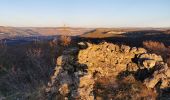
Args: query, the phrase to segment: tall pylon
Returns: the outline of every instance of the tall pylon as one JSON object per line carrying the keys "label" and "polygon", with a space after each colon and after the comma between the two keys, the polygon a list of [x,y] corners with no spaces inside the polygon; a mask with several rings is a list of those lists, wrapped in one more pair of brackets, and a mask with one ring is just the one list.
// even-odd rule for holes
{"label": "tall pylon", "polygon": [[70,33],[71,32],[67,29],[66,24],[64,24],[63,29],[63,31],[64,35],[68,36]]}

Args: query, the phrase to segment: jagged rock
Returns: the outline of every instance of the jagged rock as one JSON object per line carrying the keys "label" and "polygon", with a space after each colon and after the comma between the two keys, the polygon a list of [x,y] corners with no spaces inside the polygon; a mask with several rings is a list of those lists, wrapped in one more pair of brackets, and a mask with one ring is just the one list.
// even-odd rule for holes
{"label": "jagged rock", "polygon": [[169,78],[170,78],[170,69],[169,68],[165,71],[165,75]]}
{"label": "jagged rock", "polygon": [[137,71],[139,69],[137,65],[138,64],[133,63],[129,63],[127,66],[127,70],[130,71]]}
{"label": "jagged rock", "polygon": [[136,49],[138,48],[135,47],[131,48],[130,52],[133,53],[134,53],[138,50]]}
{"label": "jagged rock", "polygon": [[149,78],[145,79],[144,84],[149,88],[154,88],[157,83],[159,82],[162,75],[163,74],[158,74],[156,75],[155,75]]}
{"label": "jagged rock", "polygon": [[169,80],[167,79],[162,79],[162,83],[160,87],[161,88],[167,88],[169,85]]}
{"label": "jagged rock", "polygon": [[130,51],[130,47],[128,46],[122,45],[121,48],[122,51],[126,53],[128,53]]}
{"label": "jagged rock", "polygon": [[78,87],[78,92],[80,96],[79,98],[81,98],[83,100],[94,100],[93,91],[94,84],[94,80],[92,76],[92,75],[89,74],[89,75],[84,76],[80,78],[79,89]]}
{"label": "jagged rock", "polygon": [[70,49],[64,51],[62,56],[58,57],[56,63],[57,61],[57,66],[56,66],[54,74],[51,78],[51,83],[50,81],[47,88],[48,92],[49,93],[56,94],[56,96],[61,95],[62,95],[66,98],[70,99],[70,98],[74,99],[85,100],[94,100],[94,95],[93,91],[94,85],[96,81],[97,80],[102,77],[111,77],[115,79],[117,79],[118,75],[127,71],[133,75],[136,75],[133,73],[138,73],[138,71],[145,69],[147,70],[146,75],[151,69],[153,70],[153,74],[151,75],[147,75],[144,78],[144,84],[149,88],[154,88],[157,83],[161,81],[162,82],[161,87],[162,88],[163,88],[167,87],[170,81],[169,79],[170,77],[170,70],[167,66],[163,61],[162,57],[155,54],[148,54],[146,50],[142,48],[138,48],[134,47],[133,48],[124,45],[120,46],[110,43],[105,42],[103,43],[98,44],[84,43],[79,43],[79,48],[68,48]]}
{"label": "jagged rock", "polygon": [[134,53],[137,54],[142,54],[148,52],[143,48],[138,48],[136,52]]}
{"label": "jagged rock", "polygon": [[156,62],[155,60],[144,60],[143,63],[144,67],[148,69],[153,68],[155,66]]}
{"label": "jagged rock", "polygon": [[163,60],[161,56],[157,56],[156,54],[151,54],[143,53],[145,54],[141,54],[139,58],[142,59],[149,59],[154,60],[158,62],[162,62]]}
{"label": "jagged rock", "polygon": [[147,80],[146,78],[144,83],[147,87],[152,88],[154,88],[157,83],[160,82],[162,83],[160,87],[160,88],[164,88],[168,86],[168,84],[170,81],[167,76],[168,75],[167,71],[168,73],[168,69],[166,65],[161,65],[160,64],[159,69],[156,70],[151,77],[148,77]]}
{"label": "jagged rock", "polygon": [[141,53],[143,54],[138,54],[137,59],[138,57],[138,67],[139,65],[140,69],[144,69],[145,68],[150,69],[156,66],[156,63],[162,64],[160,63],[165,64],[161,62],[163,62],[163,60],[161,56],[158,56],[155,54]]}

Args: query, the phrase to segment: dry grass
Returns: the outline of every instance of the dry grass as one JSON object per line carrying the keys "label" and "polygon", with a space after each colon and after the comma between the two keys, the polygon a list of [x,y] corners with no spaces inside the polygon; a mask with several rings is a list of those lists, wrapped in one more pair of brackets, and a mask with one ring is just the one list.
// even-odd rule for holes
{"label": "dry grass", "polygon": [[[42,89],[47,83],[52,72],[56,62],[55,61],[56,57],[60,55],[64,48],[58,45],[50,45],[50,42],[40,42],[36,43],[33,43],[21,45],[11,46],[7,46],[1,45],[0,48],[0,95],[3,96],[7,97],[7,99],[12,100],[16,99],[23,100],[27,99],[30,100],[29,98],[40,98],[42,94]],[[36,99],[39,100],[41,99]]]}
{"label": "dry grass", "polygon": [[154,41],[144,41],[143,44],[143,46],[152,52],[159,52],[157,53],[161,52],[159,53],[166,52],[167,49],[163,43]]}
{"label": "dry grass", "polygon": [[123,78],[115,81],[114,82],[112,81],[108,81],[113,79],[111,78],[102,78],[102,79],[97,81],[95,88],[95,95],[97,99],[98,100],[155,100],[157,97],[157,93],[150,89],[146,88],[146,86],[145,86],[140,82],[135,80],[133,76],[131,75],[128,76]]}
{"label": "dry grass", "polygon": [[71,37],[63,37],[62,40],[62,45],[60,45],[58,40],[54,40],[47,42],[42,42],[44,41],[39,42],[35,42],[27,44],[10,46],[5,45],[4,43],[0,44],[0,95],[0,99],[2,95],[2,97],[6,97],[6,99],[11,100],[19,99],[20,100],[44,100],[45,95],[44,94],[44,89],[48,82],[51,75],[52,74],[56,64],[56,58],[61,55],[64,49],[68,48],[71,41]]}

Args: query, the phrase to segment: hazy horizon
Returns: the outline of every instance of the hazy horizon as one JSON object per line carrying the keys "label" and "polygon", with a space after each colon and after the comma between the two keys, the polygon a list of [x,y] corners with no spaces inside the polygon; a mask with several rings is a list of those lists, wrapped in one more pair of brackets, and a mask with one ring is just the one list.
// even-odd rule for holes
{"label": "hazy horizon", "polygon": [[135,0],[92,0],[83,0],[35,0],[1,0],[0,7],[0,26],[24,27],[62,27],[64,24],[69,27],[74,27],[97,28],[107,28],[105,27],[114,28],[125,28],[130,27],[145,28],[149,27],[153,28],[157,28],[170,27],[170,1],[168,0],[141,0],[143,1]]}

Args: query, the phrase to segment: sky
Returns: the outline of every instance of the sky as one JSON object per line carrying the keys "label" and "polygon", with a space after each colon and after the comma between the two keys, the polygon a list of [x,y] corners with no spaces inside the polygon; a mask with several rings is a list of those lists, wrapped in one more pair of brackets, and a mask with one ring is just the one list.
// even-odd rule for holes
{"label": "sky", "polygon": [[4,26],[27,27],[60,27],[65,25],[71,27],[170,27],[170,0],[0,0],[0,26]]}

